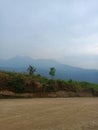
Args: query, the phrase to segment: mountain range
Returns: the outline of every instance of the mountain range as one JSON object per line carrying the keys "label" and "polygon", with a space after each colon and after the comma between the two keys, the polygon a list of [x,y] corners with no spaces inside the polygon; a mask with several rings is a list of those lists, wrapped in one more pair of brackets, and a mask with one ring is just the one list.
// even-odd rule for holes
{"label": "mountain range", "polygon": [[0,59],[0,70],[14,71],[19,72],[27,72],[27,69],[29,65],[31,65],[36,68],[36,73],[39,74],[43,75],[44,76],[49,77],[49,70],[51,67],[55,67],[56,71],[55,78],[59,79],[63,79],[67,80],[70,79],[78,81],[83,81],[95,83],[98,83],[98,70],[89,69],[85,69],[71,66],[57,62],[57,61],[49,59],[33,59],[29,57],[25,56],[18,56],[14,57],[10,59],[4,60],[5,59]]}

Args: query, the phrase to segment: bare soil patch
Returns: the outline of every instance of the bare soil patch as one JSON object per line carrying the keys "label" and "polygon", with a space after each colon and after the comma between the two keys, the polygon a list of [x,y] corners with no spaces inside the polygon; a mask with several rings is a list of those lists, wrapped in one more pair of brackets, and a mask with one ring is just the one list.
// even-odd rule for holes
{"label": "bare soil patch", "polygon": [[90,97],[92,98],[43,98],[23,99],[1,99],[0,102],[0,130],[98,130],[98,98],[94,98]]}

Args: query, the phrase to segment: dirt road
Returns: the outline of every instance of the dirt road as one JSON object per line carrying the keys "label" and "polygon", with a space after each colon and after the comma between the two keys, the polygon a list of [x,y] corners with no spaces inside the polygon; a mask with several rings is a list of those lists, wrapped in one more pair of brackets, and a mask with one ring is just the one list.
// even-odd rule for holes
{"label": "dirt road", "polygon": [[38,99],[1,99],[0,102],[0,130],[98,130],[98,98],[42,98]]}

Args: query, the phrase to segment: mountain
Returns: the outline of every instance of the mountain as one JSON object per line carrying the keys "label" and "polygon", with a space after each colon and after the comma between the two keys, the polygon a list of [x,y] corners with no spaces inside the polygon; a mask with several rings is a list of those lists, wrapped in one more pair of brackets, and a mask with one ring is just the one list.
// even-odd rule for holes
{"label": "mountain", "polygon": [[36,73],[39,74],[43,74],[41,75],[49,77],[49,71],[50,67],[55,67],[56,69],[56,73],[55,78],[64,79],[71,79],[79,81],[85,81],[89,82],[98,83],[98,70],[83,69],[81,68],[71,66],[63,64],[60,63],[54,60],[44,59],[33,59],[29,57],[21,56],[16,56],[16,57],[6,60],[1,59],[0,62],[0,70],[5,70],[21,72],[26,72],[27,69],[29,65],[31,65],[35,67],[36,69]]}

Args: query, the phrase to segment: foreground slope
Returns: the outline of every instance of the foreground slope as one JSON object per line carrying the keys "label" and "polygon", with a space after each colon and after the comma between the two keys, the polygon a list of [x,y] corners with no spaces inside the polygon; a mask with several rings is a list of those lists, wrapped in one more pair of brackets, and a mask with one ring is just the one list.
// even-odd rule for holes
{"label": "foreground slope", "polygon": [[98,84],[91,83],[85,82],[80,82],[74,81],[70,79],[65,81],[66,80],[53,79],[49,79],[40,75],[31,75],[23,73],[10,72],[0,71],[0,98],[4,98],[23,97],[85,97],[98,96]]}

